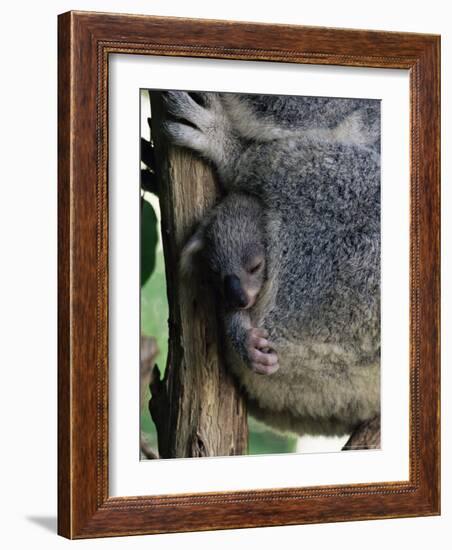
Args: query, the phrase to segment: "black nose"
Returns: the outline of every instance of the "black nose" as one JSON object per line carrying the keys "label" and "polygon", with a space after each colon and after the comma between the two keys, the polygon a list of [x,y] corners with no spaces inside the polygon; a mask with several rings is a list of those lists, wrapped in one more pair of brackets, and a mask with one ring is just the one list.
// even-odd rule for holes
{"label": "black nose", "polygon": [[227,301],[230,307],[237,308],[241,308],[245,307],[248,303],[248,299],[245,293],[242,288],[239,277],[235,275],[229,275],[224,278],[224,294]]}

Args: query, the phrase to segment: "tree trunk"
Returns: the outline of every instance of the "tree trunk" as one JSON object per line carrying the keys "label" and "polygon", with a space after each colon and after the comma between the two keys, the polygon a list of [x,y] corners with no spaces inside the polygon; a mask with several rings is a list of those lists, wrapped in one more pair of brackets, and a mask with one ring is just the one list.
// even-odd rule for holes
{"label": "tree trunk", "polygon": [[163,458],[240,455],[247,453],[247,422],[245,400],[226,367],[223,349],[223,331],[218,319],[212,289],[200,279],[189,281],[180,280],[178,267],[180,251],[196,225],[216,199],[218,190],[211,168],[187,151],[170,146],[161,131],[162,106],[160,93],[151,93],[152,121],[152,136],[155,147],[156,168],[162,218],[162,228],[169,306],[169,351],[165,378],[161,381],[156,367],[151,385],[150,411],[157,427],[159,443],[159,456]]}

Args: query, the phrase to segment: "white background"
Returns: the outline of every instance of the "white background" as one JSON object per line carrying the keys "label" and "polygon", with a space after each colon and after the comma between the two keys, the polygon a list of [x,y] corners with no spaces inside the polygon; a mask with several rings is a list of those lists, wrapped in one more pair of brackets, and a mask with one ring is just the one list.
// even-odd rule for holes
{"label": "white background", "polygon": [[[408,420],[409,358],[408,318],[409,196],[409,80],[407,71],[294,65],[256,62],[205,60],[116,55],[110,59],[110,149],[109,153],[110,249],[110,356],[109,396],[110,416],[110,493],[114,496],[202,492],[289,487],[404,480],[408,479]],[[138,199],[139,109],[138,89],[151,87],[167,89],[212,89],[226,91],[299,94],[313,96],[364,97],[381,99],[382,156],[381,160],[382,232],[382,322],[381,345],[382,442],[380,450],[341,453],[333,452],[197,459],[145,461],[137,461],[137,436],[140,411],[137,396],[139,385],[139,203]],[[341,446],[327,441],[324,450],[340,450]]]}
{"label": "white background", "polygon": [[8,2],[2,7],[1,32],[3,66],[0,105],[0,127],[2,143],[0,222],[2,261],[0,292],[1,324],[1,363],[4,379],[0,387],[0,401],[2,424],[0,482],[2,545],[7,548],[58,548],[76,545],[86,548],[120,547],[158,549],[180,545],[186,548],[248,548],[255,545],[264,548],[294,544],[298,547],[312,545],[318,548],[341,547],[374,549],[402,545],[412,549],[449,548],[452,528],[451,419],[450,394],[452,390],[451,345],[445,337],[451,333],[451,292],[446,282],[451,278],[452,194],[451,185],[443,184],[443,378],[443,492],[442,517],[291,527],[100,540],[71,543],[55,536],[56,494],[56,125],[56,14],[71,9],[82,9],[241,20],[442,33],[443,129],[443,183],[451,180],[451,160],[445,154],[451,149],[450,130],[451,114],[450,99],[452,19],[445,1],[377,2],[319,0],[310,4],[283,0],[276,2],[232,0],[225,2],[178,1],[174,0],[88,2],[75,0],[43,3]]}

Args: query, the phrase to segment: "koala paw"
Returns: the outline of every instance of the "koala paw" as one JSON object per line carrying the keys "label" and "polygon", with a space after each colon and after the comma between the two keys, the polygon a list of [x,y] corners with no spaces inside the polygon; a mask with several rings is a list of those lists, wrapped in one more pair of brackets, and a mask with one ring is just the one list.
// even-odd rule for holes
{"label": "koala paw", "polygon": [[181,91],[169,91],[162,94],[169,119],[164,124],[164,130],[174,144],[196,151],[212,161],[217,163],[218,143],[224,142],[225,120],[222,103],[217,93],[201,93],[191,94]]}
{"label": "koala paw", "polygon": [[163,94],[164,100],[168,114],[171,115],[177,119],[186,121],[190,124],[195,126],[202,130],[208,129],[213,124],[215,113],[215,107],[219,101],[217,94],[213,93],[198,93],[192,94],[182,91],[168,91]]}
{"label": "koala paw", "polygon": [[268,332],[264,329],[252,328],[247,331],[246,348],[247,356],[251,369],[258,374],[266,375],[274,373],[279,369],[278,356],[273,345],[268,339]]}

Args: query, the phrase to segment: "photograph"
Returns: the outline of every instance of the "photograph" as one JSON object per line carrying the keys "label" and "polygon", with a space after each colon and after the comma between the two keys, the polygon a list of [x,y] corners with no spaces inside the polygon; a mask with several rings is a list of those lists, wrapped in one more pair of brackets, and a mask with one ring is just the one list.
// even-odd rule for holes
{"label": "photograph", "polygon": [[303,25],[70,11],[58,16],[58,533],[70,539],[338,522],[435,515],[440,512],[440,308],[440,35],[391,30]]}
{"label": "photograph", "polygon": [[[381,228],[380,175],[381,101],[377,98],[351,98],[140,89],[140,191],[141,210],[140,241],[141,310],[140,408],[140,459],[353,451],[380,449],[380,293]],[[216,362],[219,373],[215,384],[207,384],[212,373],[203,379],[202,366],[190,375],[193,362]],[[183,318],[188,310],[193,324],[200,315],[207,330],[183,331]],[[189,219],[177,204],[190,194],[199,206]]]}

